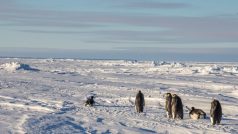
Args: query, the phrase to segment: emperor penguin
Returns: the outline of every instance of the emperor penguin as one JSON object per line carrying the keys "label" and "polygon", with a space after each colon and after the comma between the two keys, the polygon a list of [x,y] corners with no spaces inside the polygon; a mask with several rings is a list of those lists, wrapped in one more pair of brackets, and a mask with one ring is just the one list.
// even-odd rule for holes
{"label": "emperor penguin", "polygon": [[136,96],[135,101],[135,107],[137,112],[139,113],[143,112],[144,106],[145,106],[145,102],[143,93],[139,90],[139,91]]}
{"label": "emperor penguin", "polygon": [[86,102],[85,101],[85,106],[93,106],[95,104],[94,97],[95,96],[88,96]]}
{"label": "emperor penguin", "polygon": [[222,115],[222,108],[220,102],[218,100],[214,99],[211,103],[210,116],[211,124],[214,125],[216,124],[219,125],[221,121]]}
{"label": "emperor penguin", "polygon": [[181,98],[177,95],[175,94],[173,94],[172,97],[172,105],[171,103],[172,107],[171,109],[172,111],[172,117],[173,119],[178,118],[179,119],[183,119],[183,106]]}
{"label": "emperor penguin", "polygon": [[167,116],[167,118],[172,118],[172,104],[171,106],[172,101],[172,97],[171,93],[166,93],[165,95],[164,93],[165,101],[165,108]]}
{"label": "emperor penguin", "polygon": [[190,108],[192,109],[187,108],[190,110],[189,115],[191,119],[197,120],[201,118],[206,119],[206,113],[204,111],[200,109],[196,109],[195,107]]}

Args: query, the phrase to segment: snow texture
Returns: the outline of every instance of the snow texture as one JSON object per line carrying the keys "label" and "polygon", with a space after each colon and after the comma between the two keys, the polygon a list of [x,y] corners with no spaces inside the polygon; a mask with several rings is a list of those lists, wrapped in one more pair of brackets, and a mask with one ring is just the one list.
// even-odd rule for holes
{"label": "snow texture", "polygon": [[[238,73],[238,63],[202,63],[184,62],[186,63],[172,62],[142,61],[118,60],[87,60],[65,59],[31,59],[9,58],[2,58],[0,61],[0,129],[1,133],[19,133],[40,134],[63,133],[125,133],[135,134],[140,133],[164,133],[177,134],[196,133],[200,134],[229,133],[235,134],[238,133]],[[163,94],[167,92],[175,93],[181,97],[184,107],[184,120],[175,120],[166,118],[166,112],[164,108],[165,102]],[[211,102],[214,98],[218,99],[221,103],[223,110],[223,115],[221,125],[212,126],[210,120],[210,108]],[[135,96],[139,89],[145,94],[145,113],[136,113],[134,107],[134,102]],[[207,114],[207,118],[196,120],[190,119],[185,106],[198,108],[204,110]],[[91,95],[95,96],[96,105],[92,107],[84,107],[85,99]]]}

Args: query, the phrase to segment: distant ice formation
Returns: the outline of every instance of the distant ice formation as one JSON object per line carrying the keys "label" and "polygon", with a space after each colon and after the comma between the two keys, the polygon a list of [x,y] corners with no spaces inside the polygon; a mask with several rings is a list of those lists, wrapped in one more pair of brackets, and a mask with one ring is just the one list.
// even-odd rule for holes
{"label": "distant ice formation", "polygon": [[0,68],[1,69],[11,72],[13,72],[17,70],[21,70],[34,71],[39,71],[39,69],[36,69],[29,66],[31,65],[26,64],[22,64],[18,62],[9,62],[11,63],[6,63],[1,65]]}

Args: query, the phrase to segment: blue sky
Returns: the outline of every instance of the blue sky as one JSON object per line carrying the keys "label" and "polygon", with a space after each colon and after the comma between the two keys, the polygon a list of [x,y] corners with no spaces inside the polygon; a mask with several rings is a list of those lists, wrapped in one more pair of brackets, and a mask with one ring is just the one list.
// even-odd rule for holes
{"label": "blue sky", "polygon": [[[0,0],[0,49],[13,48],[40,49],[48,49],[52,50],[57,49],[92,50],[111,50],[116,51],[144,49],[147,53],[151,52],[151,48],[154,50],[168,48],[187,48],[182,50],[180,49],[177,51],[183,53],[186,49],[188,54],[188,52],[196,52],[200,48],[205,48],[210,49],[209,53],[213,51],[213,48],[233,48],[238,50],[238,1],[236,0],[160,0],[68,0]],[[223,52],[230,53],[227,50]]]}

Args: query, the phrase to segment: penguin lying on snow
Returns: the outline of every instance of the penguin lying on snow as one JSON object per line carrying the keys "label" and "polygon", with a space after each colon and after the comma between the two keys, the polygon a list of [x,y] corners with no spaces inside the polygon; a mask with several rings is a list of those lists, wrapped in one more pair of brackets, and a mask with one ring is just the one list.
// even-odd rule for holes
{"label": "penguin lying on snow", "polygon": [[94,97],[92,94],[91,96],[87,96],[87,99],[85,103],[85,106],[93,106],[95,104]]}
{"label": "penguin lying on snow", "polygon": [[190,111],[189,114],[190,118],[196,120],[200,119],[202,115],[203,120],[204,119],[206,119],[206,114],[203,110],[199,109],[197,109],[194,107],[191,108],[191,109],[186,106],[186,108]]}

